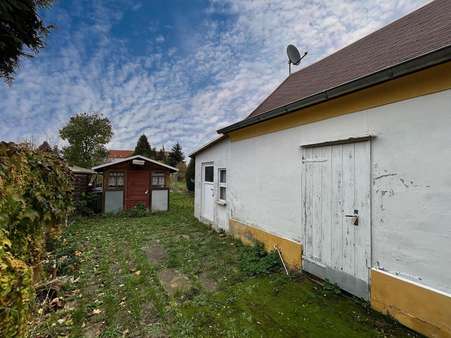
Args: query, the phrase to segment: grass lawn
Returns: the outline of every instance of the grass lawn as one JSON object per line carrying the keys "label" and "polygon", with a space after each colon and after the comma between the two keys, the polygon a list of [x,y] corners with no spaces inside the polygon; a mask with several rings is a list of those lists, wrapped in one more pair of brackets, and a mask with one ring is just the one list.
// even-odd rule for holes
{"label": "grass lawn", "polygon": [[55,249],[55,258],[61,274],[60,296],[62,304],[57,311],[40,310],[32,323],[32,336],[41,337],[75,336],[80,337],[327,337],[415,336],[415,334],[383,316],[373,312],[365,305],[341,293],[335,288],[328,285],[322,286],[303,275],[286,277],[281,271],[269,272],[264,269],[273,263],[273,256],[258,257],[258,251],[228,237],[213,231],[193,218],[193,201],[191,196],[178,192],[171,194],[171,208],[170,212],[141,217],[101,217],[79,220],[69,227]]}

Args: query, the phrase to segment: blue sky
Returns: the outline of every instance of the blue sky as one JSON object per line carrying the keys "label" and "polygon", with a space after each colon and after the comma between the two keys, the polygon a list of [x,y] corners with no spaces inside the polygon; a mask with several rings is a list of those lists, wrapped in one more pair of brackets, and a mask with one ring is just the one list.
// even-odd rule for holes
{"label": "blue sky", "polygon": [[286,45],[292,43],[309,53],[301,66],[310,64],[365,35],[425,4],[428,0],[323,0],[267,0],[179,0],[175,1],[77,0],[57,0],[51,9],[43,11],[42,16],[56,27],[47,38],[47,46],[35,58],[23,61],[12,86],[0,83],[0,140],[14,141],[33,140],[36,144],[45,140],[62,145],[57,132],[74,113],[85,111],[100,112],[112,120],[114,135],[109,147],[117,149],[133,149],[140,134],[145,133],[153,146],[168,148],[178,140],[186,153],[214,137],[216,129],[244,118],[287,76]]}

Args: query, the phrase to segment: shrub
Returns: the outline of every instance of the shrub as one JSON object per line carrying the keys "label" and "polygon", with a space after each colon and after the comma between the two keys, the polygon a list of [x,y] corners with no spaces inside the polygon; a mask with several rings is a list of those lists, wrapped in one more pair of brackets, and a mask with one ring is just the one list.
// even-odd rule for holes
{"label": "shrub", "polygon": [[0,281],[0,322],[2,329],[10,335],[23,336],[29,308],[33,295],[32,280],[36,281],[40,278],[41,270],[41,263],[45,253],[46,242],[49,237],[55,236],[71,211],[72,189],[72,179],[70,171],[63,161],[51,152],[42,152],[25,145],[0,142],[0,270],[1,274]]}
{"label": "shrub", "polygon": [[240,267],[243,272],[250,276],[254,276],[262,274],[268,274],[272,272],[280,270],[282,266],[281,265],[280,259],[276,251],[272,251],[268,253],[265,249],[263,243],[257,243],[253,246],[245,246],[242,248],[240,260]]}
{"label": "shrub", "polygon": [[75,213],[80,216],[93,216],[93,215],[101,212],[101,207],[99,209],[99,205],[101,206],[101,194],[94,192],[84,192],[80,194],[79,199],[75,201]]}
{"label": "shrub", "polygon": [[143,217],[148,215],[149,213],[148,209],[145,208],[144,204],[140,203],[138,203],[138,204],[131,208],[124,211],[124,214],[129,217]]}
{"label": "shrub", "polygon": [[185,178],[187,190],[193,192],[195,189],[195,159],[193,156],[190,161],[185,173]]}

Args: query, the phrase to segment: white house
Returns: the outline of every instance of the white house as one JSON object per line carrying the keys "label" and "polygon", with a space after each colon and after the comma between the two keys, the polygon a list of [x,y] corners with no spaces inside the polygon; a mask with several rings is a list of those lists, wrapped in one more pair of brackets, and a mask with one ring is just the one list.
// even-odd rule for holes
{"label": "white house", "polygon": [[223,229],[246,242],[257,240],[263,242],[269,250],[278,245],[287,264],[293,269],[301,269],[331,281],[350,293],[369,300],[374,309],[391,315],[407,326],[429,336],[451,337],[451,0],[437,0],[325,58],[291,75],[245,119],[218,131],[222,136],[192,153],[196,160],[195,195],[195,216],[216,228]]}

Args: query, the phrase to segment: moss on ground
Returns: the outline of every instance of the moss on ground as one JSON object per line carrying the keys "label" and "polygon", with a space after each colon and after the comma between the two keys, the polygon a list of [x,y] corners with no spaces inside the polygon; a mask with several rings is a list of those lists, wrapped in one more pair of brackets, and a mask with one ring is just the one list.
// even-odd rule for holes
{"label": "moss on ground", "polygon": [[[38,316],[32,325],[32,336],[117,337],[336,337],[416,336],[415,334],[383,316],[373,312],[365,305],[327,285],[322,286],[303,276],[286,277],[270,256],[266,256],[265,263],[254,267],[255,260],[261,253],[221,234],[216,233],[197,221],[193,216],[193,201],[191,196],[180,192],[171,194],[171,211],[138,218],[116,217],[101,217],[78,220],[67,229],[60,250],[64,250],[64,245],[76,246],[80,265],[72,275],[64,289],[65,307],[59,311]],[[164,269],[172,269],[189,278],[191,287],[170,297],[165,292],[157,276]],[[152,246],[164,249],[164,254],[158,253],[159,258],[157,263],[149,258],[149,250]]]}

